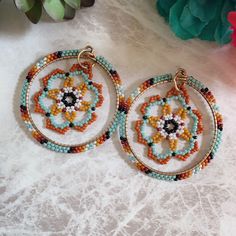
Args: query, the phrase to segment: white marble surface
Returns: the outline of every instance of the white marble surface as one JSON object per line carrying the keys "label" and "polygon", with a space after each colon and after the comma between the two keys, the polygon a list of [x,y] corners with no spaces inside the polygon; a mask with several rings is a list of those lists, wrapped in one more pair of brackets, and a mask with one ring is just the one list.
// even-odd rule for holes
{"label": "white marble surface", "polygon": [[[236,50],[229,46],[221,47],[211,43],[194,40],[184,42],[175,37],[163,20],[156,12],[153,0],[97,0],[94,8],[80,10],[73,21],[54,23],[46,18],[37,25],[30,24],[21,13],[14,9],[10,1],[6,0],[0,3],[0,76],[0,106],[1,110],[0,121],[1,132],[0,137],[0,235],[48,235],[52,236],[77,235],[93,236],[108,235],[126,236],[130,235],[141,236],[152,235],[163,236],[202,235],[227,236],[236,235],[236,142],[235,137],[236,95]],[[113,137],[107,144],[87,153],[74,155],[65,155],[52,152],[43,148],[32,141],[27,135],[19,117],[18,102],[22,81],[31,65],[45,54],[58,50],[82,47],[88,43],[92,44],[98,53],[104,55],[115,65],[123,79],[127,94],[143,80],[153,75],[174,72],[178,66],[183,66],[192,74],[199,78],[213,90],[216,96],[225,120],[225,128],[223,144],[216,158],[206,170],[188,180],[171,183],[159,181],[145,176],[128,165],[122,152],[117,137]]]}

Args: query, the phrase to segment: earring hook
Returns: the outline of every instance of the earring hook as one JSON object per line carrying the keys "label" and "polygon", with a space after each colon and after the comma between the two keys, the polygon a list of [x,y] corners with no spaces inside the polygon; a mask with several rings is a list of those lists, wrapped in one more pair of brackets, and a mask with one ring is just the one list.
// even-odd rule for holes
{"label": "earring hook", "polygon": [[182,68],[179,68],[176,72],[173,80],[174,82],[174,83],[176,90],[180,92],[181,91],[179,87],[179,82],[181,82],[181,85],[185,84],[187,82],[188,78],[188,76],[186,70]]}
{"label": "earring hook", "polygon": [[[78,63],[82,68],[86,69],[87,67],[81,64],[80,59],[82,58],[87,59],[85,58],[94,59],[95,57],[95,55],[93,47],[89,45],[88,45],[80,51],[77,58],[78,59]],[[93,66],[95,65],[94,63]]]}

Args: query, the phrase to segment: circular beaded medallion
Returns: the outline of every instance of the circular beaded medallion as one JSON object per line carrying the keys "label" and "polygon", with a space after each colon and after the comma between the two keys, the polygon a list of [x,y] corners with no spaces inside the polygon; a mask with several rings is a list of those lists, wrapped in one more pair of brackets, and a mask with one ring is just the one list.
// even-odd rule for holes
{"label": "circular beaded medallion", "polygon": [[[59,69],[55,70],[48,75],[43,78],[42,80],[44,88],[35,93],[34,97],[35,107],[34,111],[41,114],[45,115],[46,119],[46,128],[50,129],[62,134],[65,134],[68,130],[73,129],[82,132],[90,125],[95,121],[97,116],[95,110],[96,108],[101,106],[104,99],[102,93],[102,85],[92,81],[92,63],[86,62],[82,64],[87,67],[85,69],[78,64],[74,64],[69,71],[70,72],[65,72]],[[51,83],[55,80],[63,80],[63,85],[61,88],[53,89],[51,87]],[[83,78],[83,82],[76,86],[74,84],[74,76],[79,75]],[[93,101],[86,101],[84,98],[87,92],[91,92],[94,98]],[[52,106],[47,106],[44,102],[44,98],[48,98],[53,100],[54,102]],[[77,116],[79,112],[84,112],[84,118],[79,121],[75,121]],[[60,113],[63,116],[65,121],[63,122],[57,122],[56,118]]]}
{"label": "circular beaded medallion", "polygon": [[[118,109],[120,105],[124,100],[124,94],[120,78],[117,72],[109,62],[103,56],[94,56],[88,57],[86,61],[82,63],[78,60],[67,72],[60,69],[55,69],[41,79],[42,88],[33,95],[33,102],[34,112],[42,115],[46,128],[52,131],[62,135],[70,130],[74,130],[79,132],[83,132],[96,121],[99,112],[99,108],[103,105],[104,98],[102,92],[102,85],[94,81],[92,70],[95,64],[99,65],[110,77],[116,91],[116,111],[111,122],[101,135],[85,143],[74,145],[63,144],[50,139],[39,130],[33,120],[31,115],[29,101],[32,82],[41,71],[50,64],[59,60],[76,58],[80,59],[82,52],[89,52],[87,46],[85,49],[77,50],[72,50],[58,51],[48,55],[35,64],[29,72],[24,81],[23,87],[21,95],[20,106],[21,116],[32,136],[41,144],[51,150],[64,153],[76,153],[86,151],[94,148],[100,145],[110,138],[117,128],[119,120],[119,113]],[[53,81],[59,81],[61,86],[57,88],[52,88]],[[79,76],[83,79],[79,84],[75,84],[74,77]],[[44,103],[45,99],[52,101],[50,106]],[[58,115],[62,115],[63,121],[57,119]],[[82,119],[78,120],[77,117],[82,113]],[[91,95],[86,97],[87,92]]]}
{"label": "circular beaded medallion", "polygon": [[[217,108],[215,99],[210,91],[202,83],[190,76],[183,79],[178,73],[173,79],[170,74],[159,76],[150,79],[141,84],[130,96],[123,105],[120,117],[120,126],[119,128],[120,138],[123,149],[127,154],[130,160],[137,168],[145,173],[149,176],[159,179],[174,181],[188,178],[202,169],[213,159],[220,143],[223,127],[222,117]],[[208,150],[200,160],[188,166],[184,170],[171,172],[167,171],[165,172],[155,169],[144,162],[142,158],[147,158],[161,165],[167,165],[173,159],[181,161],[191,160],[191,155],[199,150],[198,137],[203,131],[203,126],[202,115],[200,111],[192,107],[190,101],[190,97],[186,89],[186,85],[191,87],[201,95],[208,105],[213,117],[214,132],[212,141]],[[140,152],[136,153],[131,144],[131,139],[128,133],[128,121],[131,110],[138,99],[148,90],[159,85],[163,84],[174,83],[176,84],[167,92],[165,96],[155,95],[150,97],[147,102],[142,103],[138,112],[142,117],[134,122],[135,134],[135,141],[140,144],[144,145],[146,149],[145,157],[140,158]],[[174,102],[178,102],[179,106],[175,111],[171,107]],[[163,150],[160,150],[160,145],[164,142],[168,143]],[[179,147],[179,143],[183,140],[185,143],[184,147]],[[187,123],[186,119],[191,122],[191,129]],[[146,132],[147,128],[152,132]],[[136,113],[138,109],[134,109]],[[159,111],[158,116],[156,111]]]}

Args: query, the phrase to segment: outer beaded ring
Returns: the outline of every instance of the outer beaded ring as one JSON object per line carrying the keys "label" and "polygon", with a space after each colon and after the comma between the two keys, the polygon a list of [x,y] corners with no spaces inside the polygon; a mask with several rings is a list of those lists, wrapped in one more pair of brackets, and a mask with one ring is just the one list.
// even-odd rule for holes
{"label": "outer beaded ring", "polygon": [[33,66],[24,80],[23,85],[20,101],[20,106],[21,116],[23,120],[34,139],[35,139],[41,144],[45,147],[49,149],[57,152],[66,153],[77,153],[86,151],[94,148],[104,143],[116,130],[118,126],[119,122],[119,108],[121,103],[124,103],[124,92],[122,87],[120,78],[118,74],[114,68],[105,58],[101,56],[97,56],[92,60],[102,67],[108,74],[112,80],[115,87],[117,99],[116,100],[116,111],[112,121],[107,129],[100,136],[93,139],[92,141],[77,145],[67,145],[60,143],[54,141],[48,138],[43,134],[41,132],[34,123],[29,110],[30,89],[33,81],[40,71],[53,62],[65,59],[77,58],[81,50],[67,50],[63,51],[58,51],[54,53],[48,55],[43,58]]}
{"label": "outer beaded ring", "polygon": [[128,98],[121,108],[120,121],[119,131],[120,139],[123,149],[127,154],[130,161],[140,170],[149,176],[152,177],[163,180],[174,181],[180,180],[188,178],[194,174],[198,173],[200,170],[205,168],[212,159],[214,159],[216,151],[218,150],[222,135],[223,125],[222,117],[218,110],[215,99],[211,92],[208,88],[204,86],[201,82],[195,79],[191,75],[187,80],[186,84],[194,89],[201,94],[206,101],[209,106],[213,116],[214,122],[214,133],[213,140],[211,146],[209,150],[202,159],[195,165],[184,171],[177,172],[173,173],[159,171],[152,168],[143,163],[135,153],[130,145],[128,138],[128,116],[132,106],[139,97],[147,90],[160,84],[172,82],[173,84],[173,79],[171,74],[167,74],[152,78],[142,83]]}

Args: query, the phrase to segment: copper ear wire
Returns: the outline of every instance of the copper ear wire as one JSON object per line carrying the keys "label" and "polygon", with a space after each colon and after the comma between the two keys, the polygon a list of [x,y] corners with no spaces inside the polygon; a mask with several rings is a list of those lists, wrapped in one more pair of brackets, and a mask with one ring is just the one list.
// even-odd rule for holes
{"label": "copper ear wire", "polygon": [[[88,44],[85,48],[81,49],[81,50],[78,55],[77,57],[78,61],[78,63],[82,68],[86,69],[88,68],[79,61],[82,59],[94,59],[95,57],[95,55],[93,47],[89,45]],[[94,68],[95,64],[95,63],[93,63],[92,65]]]}
{"label": "copper ear wire", "polygon": [[188,76],[186,70],[182,68],[179,68],[176,72],[174,77],[173,80],[175,87],[177,91],[181,92],[181,89],[179,87],[180,82],[182,86],[184,84],[187,82],[188,78]]}

